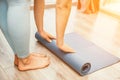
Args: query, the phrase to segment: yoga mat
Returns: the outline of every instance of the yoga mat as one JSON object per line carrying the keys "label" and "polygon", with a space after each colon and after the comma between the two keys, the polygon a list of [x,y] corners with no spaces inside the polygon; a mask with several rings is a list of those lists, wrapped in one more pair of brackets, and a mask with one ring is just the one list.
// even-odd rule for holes
{"label": "yoga mat", "polygon": [[112,55],[101,48],[97,46],[91,42],[83,38],[78,34],[73,32],[73,33],[66,34],[65,37],[65,43],[72,47],[76,52],[74,53],[65,53],[59,49],[56,45],[56,41],[54,40],[50,43],[43,39],[39,34],[40,33],[36,33],[35,36],[38,41],[47,48],[51,51],[66,63],[77,72],[82,76],[89,74],[98,70],[104,68],[120,61],[120,58],[118,58]]}

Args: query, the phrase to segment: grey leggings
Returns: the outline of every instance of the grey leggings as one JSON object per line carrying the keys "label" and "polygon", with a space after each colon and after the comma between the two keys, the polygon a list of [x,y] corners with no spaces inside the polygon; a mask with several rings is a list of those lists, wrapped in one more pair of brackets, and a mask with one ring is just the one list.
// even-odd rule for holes
{"label": "grey leggings", "polygon": [[6,39],[16,55],[20,58],[24,58],[28,56],[29,54],[28,55],[29,51],[29,47],[30,31],[30,24],[29,19],[30,21],[29,17],[30,19],[29,12],[29,1],[27,0],[0,0],[0,28],[2,31]]}

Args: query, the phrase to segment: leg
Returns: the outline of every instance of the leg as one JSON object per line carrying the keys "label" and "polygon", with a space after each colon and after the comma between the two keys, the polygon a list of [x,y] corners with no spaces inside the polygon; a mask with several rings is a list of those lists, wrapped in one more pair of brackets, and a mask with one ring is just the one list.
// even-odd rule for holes
{"label": "leg", "polygon": [[10,35],[8,34],[7,23],[7,11],[8,7],[7,2],[6,0],[0,0],[0,28],[5,36],[7,41],[8,41],[8,42],[13,50],[14,51],[15,51],[14,44],[13,46],[12,42],[10,38]]}
{"label": "leg", "polygon": [[80,0],[81,6],[81,12],[89,14],[90,12],[89,5],[90,7],[90,0]]}
{"label": "leg", "polygon": [[80,0],[78,0],[77,5],[77,9],[80,9],[81,7],[81,5]]}
{"label": "leg", "polygon": [[45,4],[44,0],[34,0],[34,15],[37,28],[40,35],[49,42],[51,42],[51,39],[55,39],[55,37],[54,37],[48,33],[44,31],[43,26],[44,21],[43,23],[44,12],[44,8]]}
{"label": "leg", "polygon": [[21,70],[26,70],[35,69],[42,68],[48,65],[49,64],[49,60],[48,57],[42,56],[41,58],[41,55],[29,54],[29,47],[30,31],[30,24],[29,19],[30,21],[29,17],[30,19],[29,10],[29,4],[28,0],[7,0],[8,5],[7,22],[8,25],[7,26],[8,32],[11,38],[10,38],[12,42],[15,47],[15,50],[14,50],[16,53],[15,62],[17,66],[18,64],[18,69]]}
{"label": "leg", "polygon": [[86,0],[86,4],[85,2],[86,6],[85,4],[86,8],[86,11],[85,9],[84,13],[89,14],[91,13],[90,6],[90,4],[92,8],[93,5],[91,3],[92,0]]}
{"label": "leg", "polygon": [[67,52],[76,52],[74,50],[64,43],[64,34],[67,23],[69,16],[70,13],[72,0],[63,0],[65,1],[61,0],[57,0],[56,5],[56,26],[57,40],[57,45],[62,51]]}
{"label": "leg", "polygon": [[17,55],[18,56],[21,58],[24,58],[28,56],[29,54],[28,55],[29,51],[29,45],[30,33],[30,29],[29,14],[29,6],[27,1],[25,0],[16,0],[18,1],[12,0],[7,0],[8,4],[7,23],[8,25],[7,26],[8,32],[11,38],[11,40],[12,40],[15,47],[15,51],[17,52],[15,52]]}
{"label": "leg", "polygon": [[93,3],[93,8],[92,9],[93,13],[95,13],[99,11],[99,1],[101,0],[91,0]]}
{"label": "leg", "polygon": [[86,0],[80,0],[81,6],[81,12],[84,12],[86,9],[86,4],[85,6]]}

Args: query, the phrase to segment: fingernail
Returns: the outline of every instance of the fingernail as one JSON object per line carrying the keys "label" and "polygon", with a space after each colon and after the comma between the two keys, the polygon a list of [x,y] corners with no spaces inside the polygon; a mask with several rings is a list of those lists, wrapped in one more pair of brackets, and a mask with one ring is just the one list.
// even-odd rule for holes
{"label": "fingernail", "polygon": [[48,41],[51,42],[52,42],[52,40]]}

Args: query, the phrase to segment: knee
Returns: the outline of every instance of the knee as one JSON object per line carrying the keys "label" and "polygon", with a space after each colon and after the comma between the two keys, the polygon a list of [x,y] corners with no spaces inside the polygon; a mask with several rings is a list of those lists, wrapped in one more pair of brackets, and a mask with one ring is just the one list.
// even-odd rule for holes
{"label": "knee", "polygon": [[66,1],[60,0],[61,1],[57,0],[56,7],[58,9],[70,9],[71,7],[72,1],[70,0],[64,0]]}

